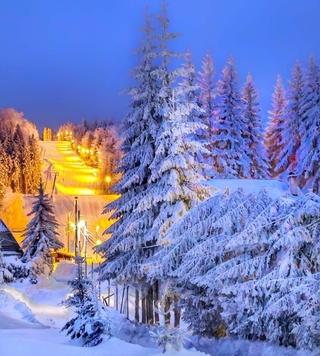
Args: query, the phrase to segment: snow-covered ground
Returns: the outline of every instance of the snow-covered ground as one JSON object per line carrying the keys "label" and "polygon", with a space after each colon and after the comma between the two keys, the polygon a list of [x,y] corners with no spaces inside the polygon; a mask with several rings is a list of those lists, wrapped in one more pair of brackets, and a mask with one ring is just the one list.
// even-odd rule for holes
{"label": "snow-covered ground", "polygon": [[[84,348],[71,341],[60,331],[61,327],[70,317],[70,311],[60,304],[69,292],[67,280],[72,277],[75,271],[73,263],[60,263],[50,279],[42,278],[37,285],[32,285],[27,282],[10,284],[0,288],[0,356],[43,356],[44,352],[48,356],[54,355],[65,356],[80,356],[84,355],[101,356],[111,355],[116,356],[147,356],[156,355],[160,356],[161,350],[155,347],[153,342],[147,340],[149,336],[145,334],[143,327],[132,336],[128,332],[133,330],[134,326],[126,321],[126,319],[115,312],[113,329],[115,337],[103,341],[103,343],[93,348]],[[215,340],[199,339],[187,336],[185,345],[187,349],[179,351],[168,351],[166,355],[197,356],[208,354],[218,356],[282,356],[304,356],[311,355],[310,353],[277,347],[266,343],[227,339]],[[194,345],[199,349],[195,351]]]}

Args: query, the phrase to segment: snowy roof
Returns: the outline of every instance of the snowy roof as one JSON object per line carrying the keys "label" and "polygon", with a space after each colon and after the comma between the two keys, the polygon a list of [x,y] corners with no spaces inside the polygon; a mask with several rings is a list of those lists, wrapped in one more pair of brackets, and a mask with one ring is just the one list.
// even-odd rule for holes
{"label": "snowy roof", "polygon": [[22,252],[22,251],[19,245],[11,232],[7,227],[4,222],[0,219],[0,248],[6,257],[6,255],[15,255],[17,254],[21,256]]}
{"label": "snowy roof", "polygon": [[271,197],[276,198],[285,195],[288,191],[288,186],[283,182],[277,180],[269,179],[271,180],[247,179],[210,179],[209,184],[216,190],[223,190],[228,189],[232,192],[240,188],[244,190],[244,192],[249,193],[256,193],[263,190],[267,191]]}
{"label": "snowy roof", "polygon": [[8,232],[9,231],[7,227],[1,219],[0,220],[0,233],[3,232]]}

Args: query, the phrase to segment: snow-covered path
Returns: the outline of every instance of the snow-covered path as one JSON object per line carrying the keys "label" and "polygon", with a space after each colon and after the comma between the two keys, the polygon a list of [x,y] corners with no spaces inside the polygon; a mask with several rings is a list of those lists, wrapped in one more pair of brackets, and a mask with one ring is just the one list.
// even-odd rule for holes
{"label": "snow-covered path", "polygon": [[[106,340],[95,348],[82,348],[76,342],[72,342],[60,329],[71,316],[69,310],[64,308],[61,302],[70,291],[66,281],[72,277],[76,267],[72,263],[60,263],[50,279],[43,278],[34,286],[27,281],[0,287],[0,356],[41,356],[45,355],[50,356],[84,356],[88,355],[95,356],[143,356],[160,355],[159,349],[143,347],[139,345],[126,342],[115,337]],[[199,356],[200,352],[182,351],[178,356]],[[176,351],[171,355],[177,355]]]}

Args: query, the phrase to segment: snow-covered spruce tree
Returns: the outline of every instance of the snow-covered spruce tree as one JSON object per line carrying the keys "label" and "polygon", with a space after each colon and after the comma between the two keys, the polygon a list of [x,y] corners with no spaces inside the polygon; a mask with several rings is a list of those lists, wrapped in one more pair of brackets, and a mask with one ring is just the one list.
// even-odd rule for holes
{"label": "snow-covered spruce tree", "polygon": [[265,134],[265,144],[267,152],[267,156],[269,161],[270,173],[273,177],[277,176],[283,172],[283,170],[277,170],[277,165],[281,158],[283,153],[284,147],[283,132],[286,124],[285,117],[288,103],[285,94],[281,78],[278,76],[272,98],[272,108],[269,114],[269,122]]}
{"label": "snow-covered spruce tree", "polygon": [[0,140],[0,197],[2,197],[5,190],[5,188],[9,186],[9,181],[10,163],[10,159],[6,152],[6,146],[5,141]]}
{"label": "snow-covered spruce tree", "polygon": [[224,323],[221,315],[222,309],[219,297],[219,293],[222,286],[216,276],[212,274],[218,266],[231,257],[230,252],[226,247],[230,240],[242,230],[246,223],[250,223],[254,217],[262,213],[270,203],[270,199],[263,191],[259,195],[253,194],[248,195],[239,190],[232,193],[221,194],[209,199],[202,204],[202,210],[213,211],[203,220],[196,207],[190,213],[194,222],[194,229],[187,231],[182,235],[189,241],[197,237],[198,242],[186,253],[180,256],[181,261],[177,268],[169,274],[175,279],[182,292],[182,305],[184,309],[183,318],[195,334],[209,336],[225,336],[228,325]]}
{"label": "snow-covered spruce tree", "polygon": [[24,252],[23,261],[29,264],[32,272],[33,278],[42,273],[49,274],[52,272],[53,265],[52,256],[52,252],[57,250],[63,247],[63,243],[59,242],[57,229],[58,225],[55,218],[53,206],[49,196],[45,194],[42,182],[40,182],[39,191],[36,197],[31,212],[27,215],[33,217],[28,224],[23,236],[24,238],[22,245]]}
{"label": "snow-covered spruce tree", "polygon": [[[196,134],[199,129],[203,129],[204,125],[199,121],[199,107],[196,101],[195,88],[193,81],[194,71],[189,58],[180,71],[169,71],[170,58],[174,56],[168,48],[168,41],[175,36],[168,31],[169,23],[165,9],[160,19],[162,30],[160,38],[160,43],[162,61],[159,72],[161,103],[161,125],[155,143],[155,157],[151,165],[150,189],[138,206],[138,210],[151,209],[158,212],[153,224],[152,228],[147,236],[148,241],[152,241],[154,245],[153,252],[157,250],[160,246],[167,243],[166,235],[172,225],[181,219],[189,209],[196,205],[203,199],[208,196],[208,192],[203,183],[202,167],[196,158],[198,153],[203,155],[206,151],[203,141],[199,141]],[[179,85],[173,88],[178,75],[182,76]],[[148,262],[144,268],[149,270]]]}
{"label": "snow-covered spruce tree", "polygon": [[18,124],[13,135],[11,140],[8,143],[7,147],[8,151],[7,152],[11,157],[11,162],[12,162],[10,175],[11,177],[11,187],[14,192],[23,192],[21,168],[22,166],[21,152],[24,150],[25,146],[24,137],[20,125]]}
{"label": "snow-covered spruce tree", "polygon": [[302,70],[300,65],[296,64],[293,69],[291,81],[290,81],[287,94],[288,100],[284,118],[284,123],[281,138],[281,143],[282,149],[277,163],[275,169],[277,171],[284,172],[286,175],[294,172],[297,164],[297,151],[300,146],[300,131],[302,124],[302,118],[304,99],[305,96],[304,91],[304,80]]}
{"label": "snow-covered spruce tree", "polygon": [[149,167],[154,157],[154,144],[158,131],[158,104],[157,100],[159,91],[154,60],[156,55],[154,43],[154,34],[148,16],[144,30],[145,38],[144,43],[139,51],[142,60],[135,70],[136,87],[130,90],[131,100],[131,110],[125,121],[122,146],[123,156],[121,160],[119,170],[123,173],[121,179],[114,189],[121,197],[107,206],[103,212],[113,211],[112,218],[117,220],[105,233],[112,233],[112,237],[96,249],[102,253],[106,260],[101,267],[101,279],[116,279],[123,283],[142,282],[143,277],[140,273],[140,264],[147,250],[143,249],[145,245],[145,236],[151,228],[155,217],[155,211],[146,209],[142,212],[137,210],[137,206],[146,194],[151,173]]}
{"label": "snow-covered spruce tree", "polygon": [[68,283],[70,284],[72,290],[72,294],[67,299],[64,303],[67,307],[74,309],[76,315],[64,325],[61,331],[65,331],[72,339],[79,339],[83,347],[84,346],[91,347],[100,344],[103,340],[103,336],[106,335],[110,338],[110,326],[107,322],[102,320],[100,303],[97,297],[92,281],[82,275],[81,269],[79,267],[79,272],[76,278]]}
{"label": "snow-covered spruce tree", "polygon": [[36,192],[39,186],[41,178],[41,157],[39,144],[37,139],[32,135],[28,139],[28,152],[27,157],[28,163],[27,167],[28,175],[29,180],[26,180],[26,192],[30,194]]}
{"label": "snow-covered spruce tree", "polygon": [[217,92],[216,103],[214,111],[214,129],[212,137],[212,149],[211,151],[213,163],[214,178],[244,178],[249,176],[249,158],[247,154],[244,140],[242,136],[246,128],[244,120],[241,114],[241,100],[237,85],[236,73],[233,61],[229,60],[223,71],[222,77],[219,81],[217,87]]}
{"label": "snow-covered spruce tree", "polygon": [[[214,272],[217,277],[224,286],[221,290],[221,297],[224,310],[223,315],[231,334],[252,339],[261,339],[276,342],[282,345],[313,349],[320,347],[319,332],[319,274],[320,270],[319,257],[320,242],[319,238],[320,226],[320,200],[317,195],[310,193],[302,196],[295,200],[280,199],[274,204],[262,215],[257,217],[253,223],[239,235],[234,237],[233,241],[228,247],[236,251],[238,257],[231,259]],[[211,275],[211,283],[216,283]],[[239,263],[240,256],[244,262]]]}
{"label": "snow-covered spruce tree", "polygon": [[315,59],[311,58],[309,63],[306,81],[306,85],[302,107],[302,121],[300,126],[301,144],[297,153],[297,172],[301,178],[301,183],[305,188],[310,189],[314,192],[319,193],[320,191],[320,137],[319,133],[320,127],[320,71]]}
{"label": "snow-covered spruce tree", "polygon": [[202,112],[200,116],[202,123],[206,126],[205,130],[202,130],[203,139],[206,141],[209,152],[207,156],[203,158],[207,163],[212,165],[210,158],[212,133],[214,125],[213,113],[214,105],[214,68],[213,61],[211,55],[207,54],[204,58],[202,64],[201,70],[199,73],[198,83],[199,87],[199,97],[198,99]]}
{"label": "snow-covered spruce tree", "polygon": [[252,76],[248,75],[242,94],[242,113],[245,123],[246,128],[243,133],[243,138],[245,142],[247,155],[250,160],[249,162],[250,166],[249,177],[256,179],[266,178],[268,175],[268,165],[266,159],[266,154],[263,143],[262,132],[262,126],[260,116],[260,112],[257,92],[255,88]]}

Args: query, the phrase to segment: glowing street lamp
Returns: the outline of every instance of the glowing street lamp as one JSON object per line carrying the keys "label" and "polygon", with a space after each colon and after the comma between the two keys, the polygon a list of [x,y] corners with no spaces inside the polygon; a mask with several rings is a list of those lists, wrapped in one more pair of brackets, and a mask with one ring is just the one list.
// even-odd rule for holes
{"label": "glowing street lamp", "polygon": [[108,174],[105,178],[105,182],[108,184],[110,184],[112,180],[112,179]]}

